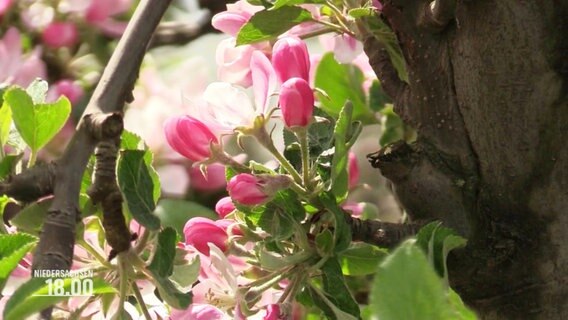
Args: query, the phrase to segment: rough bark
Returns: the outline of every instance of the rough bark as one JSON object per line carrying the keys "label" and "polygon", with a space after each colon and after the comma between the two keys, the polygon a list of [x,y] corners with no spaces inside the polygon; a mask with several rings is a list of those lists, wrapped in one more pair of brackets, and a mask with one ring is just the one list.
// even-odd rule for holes
{"label": "rough bark", "polygon": [[452,285],[483,319],[568,319],[568,219],[568,148],[563,146],[568,134],[568,1],[506,0],[435,0],[383,0],[382,18],[395,30],[409,73],[408,84],[399,79],[381,45],[372,36],[366,40],[365,49],[384,89],[395,100],[395,109],[404,121],[417,128],[419,139],[411,145],[400,143],[384,148],[373,161],[393,183],[400,200],[414,219],[438,218],[469,236],[468,247],[450,256],[449,265]]}

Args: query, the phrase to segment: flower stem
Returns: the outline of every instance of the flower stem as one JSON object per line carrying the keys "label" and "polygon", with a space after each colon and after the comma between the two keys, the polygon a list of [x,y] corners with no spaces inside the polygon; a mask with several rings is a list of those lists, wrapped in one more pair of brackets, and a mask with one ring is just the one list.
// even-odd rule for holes
{"label": "flower stem", "polygon": [[273,154],[275,158],[279,161],[281,165],[293,178],[296,183],[300,184],[302,183],[302,179],[300,175],[297,171],[287,159],[278,151],[274,145],[270,136],[264,127],[257,129],[255,136],[256,140],[263,146],[271,153]]}
{"label": "flower stem", "polygon": [[117,312],[113,318],[118,319],[122,319],[124,311],[124,302],[125,304],[128,289],[128,285],[129,279],[128,274],[126,270],[127,266],[127,262],[120,253],[117,257],[118,261],[119,281],[119,301],[118,308]]}
{"label": "flower stem", "polygon": [[308,141],[307,132],[306,128],[300,128],[295,130],[296,135],[300,143],[301,154],[302,168],[302,174],[304,189],[309,190],[311,185],[310,181],[309,156],[309,146]]}
{"label": "flower stem", "polygon": [[132,289],[138,303],[146,319],[147,320],[151,320],[152,318],[143,299],[143,298],[139,289],[135,282],[132,282]]}
{"label": "flower stem", "polygon": [[90,254],[100,263],[106,267],[110,269],[113,269],[113,265],[108,262],[99,252],[99,251],[86,241],[82,239],[79,239],[76,243],[80,245]]}
{"label": "flower stem", "polygon": [[33,167],[36,161],[37,157],[37,152],[33,150],[32,149],[30,156],[30,157],[27,164],[27,168],[29,168]]}

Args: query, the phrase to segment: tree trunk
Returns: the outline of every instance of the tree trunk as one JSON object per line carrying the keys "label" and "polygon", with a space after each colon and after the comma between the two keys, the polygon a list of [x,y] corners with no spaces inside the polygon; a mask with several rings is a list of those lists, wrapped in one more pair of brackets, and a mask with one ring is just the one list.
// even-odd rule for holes
{"label": "tree trunk", "polygon": [[468,247],[450,255],[449,266],[452,285],[462,296],[465,302],[477,311],[481,319],[568,319],[568,184],[568,121],[568,1],[510,0],[437,0],[432,2],[420,0],[384,0],[382,17],[395,32],[403,53],[409,77],[408,83],[400,80],[383,47],[371,36],[365,43],[365,49],[386,93],[394,99],[396,112],[418,132],[418,140],[410,145],[399,143],[383,148],[376,163],[383,174],[393,182],[395,191],[410,216],[416,219],[438,219],[466,234],[469,239]]}

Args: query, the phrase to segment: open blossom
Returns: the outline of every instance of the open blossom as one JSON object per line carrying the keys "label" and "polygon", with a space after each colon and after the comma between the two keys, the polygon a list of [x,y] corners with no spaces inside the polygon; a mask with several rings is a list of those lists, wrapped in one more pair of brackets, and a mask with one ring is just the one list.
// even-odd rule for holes
{"label": "open blossom", "polygon": [[279,101],[285,123],[287,127],[305,127],[310,123],[314,109],[314,94],[308,82],[301,78],[291,78],[283,83],[280,94],[280,99]]}
{"label": "open blossom", "polygon": [[46,78],[46,69],[45,65],[41,59],[41,52],[38,47],[30,53],[26,55],[22,54],[21,38],[20,34],[15,27],[9,28],[0,41],[0,83],[16,84],[24,87],[28,86],[36,77]]}
{"label": "open blossom", "polygon": [[334,40],[335,40],[333,48],[334,55],[337,61],[341,63],[350,63],[358,56],[363,52],[363,44],[355,38],[350,35],[346,34],[335,35]]}
{"label": "open blossom", "polygon": [[85,20],[89,23],[98,27],[101,31],[110,36],[120,36],[126,28],[127,23],[115,20],[112,17],[128,11],[128,10],[132,4],[132,0],[91,0],[89,5],[84,13],[85,15]]}
{"label": "open blossom", "polygon": [[242,26],[257,12],[263,9],[264,7],[252,5],[246,0],[240,0],[232,4],[227,4],[227,10],[217,14],[213,17],[211,22],[213,27],[224,33],[235,37]]}
{"label": "open blossom", "polygon": [[50,47],[56,48],[65,47],[70,47],[76,44],[78,40],[79,36],[77,28],[74,23],[66,22],[53,22],[46,27],[43,31],[42,35],[42,39],[43,43]]}
{"label": "open blossom", "polygon": [[285,37],[276,42],[273,48],[272,63],[279,80],[282,83],[293,77],[299,77],[309,82],[310,61],[306,43],[299,38],[295,37]]}
{"label": "open blossom", "polygon": [[259,115],[265,113],[268,107],[268,99],[276,89],[276,77],[269,60],[265,55],[257,51],[252,54],[250,63],[253,67],[251,71],[253,92],[255,96],[255,103],[253,103],[245,91],[240,88],[229,83],[221,82],[215,82],[208,85],[204,92],[202,101],[191,104],[189,111],[190,115],[205,123],[216,132],[223,133],[233,133],[235,128],[243,126],[251,126],[255,118]]}
{"label": "open blossom", "polygon": [[224,218],[235,210],[235,207],[232,201],[231,197],[226,196],[220,199],[217,203],[215,207],[215,210],[218,215],[222,218]]}
{"label": "open blossom", "polygon": [[207,159],[210,155],[210,143],[217,143],[218,141],[215,135],[205,124],[198,120],[189,116],[182,116],[180,117],[174,117],[167,120],[164,127],[166,138],[171,147],[176,151],[191,160],[196,161],[201,161]]}
{"label": "open blossom", "polygon": [[244,87],[248,87],[252,84],[251,71],[250,65],[253,52],[257,50],[254,46],[248,45],[236,46],[236,42],[235,38],[229,38],[220,42],[216,51],[216,62],[218,66],[218,77],[221,81],[239,85]]}

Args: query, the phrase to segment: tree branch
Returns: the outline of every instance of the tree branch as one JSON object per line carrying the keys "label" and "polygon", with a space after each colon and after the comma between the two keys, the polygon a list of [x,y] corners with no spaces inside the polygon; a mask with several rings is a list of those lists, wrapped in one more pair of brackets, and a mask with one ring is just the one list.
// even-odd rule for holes
{"label": "tree branch", "polygon": [[[79,196],[82,176],[89,159],[100,140],[101,136],[93,135],[93,127],[100,126],[101,122],[94,121],[91,115],[115,113],[122,113],[125,102],[132,100],[132,90],[147,46],[153,32],[170,3],[170,0],[142,0],[135,12],[123,36],[119,42],[98,84],[78,126],[78,130],[73,137],[61,158],[57,161],[56,178],[53,203],[44,222],[39,243],[34,255],[32,270],[69,270],[72,262],[76,225],[79,218]],[[51,319],[51,308],[42,312],[42,318]]]}
{"label": "tree branch", "polygon": [[360,241],[386,248],[393,248],[408,238],[415,235],[424,224],[418,223],[407,223],[403,224],[384,222],[376,220],[361,220],[346,214],[346,220],[352,231],[352,241]]}
{"label": "tree branch", "polygon": [[438,32],[442,31],[448,24],[452,20],[455,18],[455,13],[457,2],[457,0],[435,0],[431,2],[423,4],[425,5],[418,19],[418,23],[420,26],[428,28]]}
{"label": "tree branch", "polygon": [[28,203],[35,201],[45,196],[52,194],[55,186],[56,164],[54,163],[47,164],[39,164],[27,170],[22,173],[9,178],[7,182],[3,183],[0,183],[0,194],[4,194],[17,200]]}

